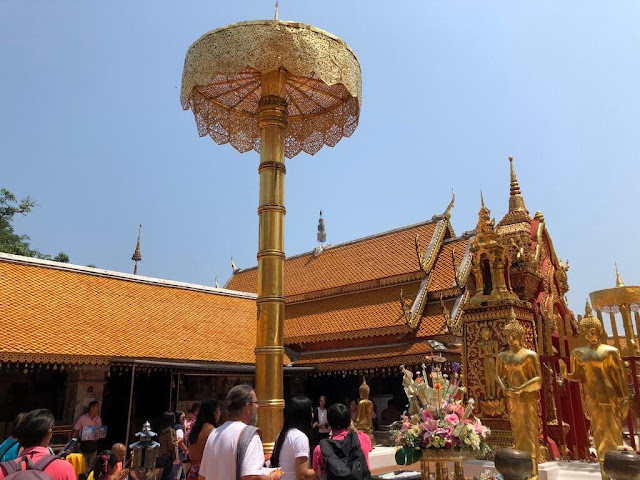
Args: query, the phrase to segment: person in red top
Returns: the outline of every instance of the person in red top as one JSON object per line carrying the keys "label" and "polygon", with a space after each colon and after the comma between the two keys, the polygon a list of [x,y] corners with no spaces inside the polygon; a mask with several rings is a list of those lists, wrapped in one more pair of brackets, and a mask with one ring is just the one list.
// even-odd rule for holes
{"label": "person in red top", "polygon": [[[331,428],[330,438],[337,440],[343,440],[351,427],[351,414],[349,409],[346,405],[339,403],[331,406],[328,411],[328,421]],[[314,450],[312,466],[318,478],[321,479],[325,478],[325,467],[320,445],[317,445]],[[368,465],[369,465],[369,454],[372,449],[371,441],[368,435],[362,432],[357,432],[358,439]]]}
{"label": "person in red top", "polygon": [[[21,464],[22,469],[26,469],[26,463],[22,458],[27,457],[35,464],[44,457],[50,455],[48,448],[52,435],[52,431],[55,421],[53,414],[49,410],[43,409],[37,409],[26,414],[16,428],[16,435],[23,449],[20,453],[18,458],[13,462]],[[76,476],[72,465],[64,459],[56,458],[42,470],[49,475],[53,480],[76,480]],[[0,464],[0,480],[4,479],[8,474],[5,464]]]}

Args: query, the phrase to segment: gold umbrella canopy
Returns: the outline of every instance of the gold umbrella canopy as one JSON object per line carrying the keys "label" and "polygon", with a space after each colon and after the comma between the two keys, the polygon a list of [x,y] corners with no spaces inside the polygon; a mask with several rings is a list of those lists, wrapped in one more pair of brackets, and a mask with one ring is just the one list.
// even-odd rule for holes
{"label": "gold umbrella canopy", "polygon": [[262,75],[282,68],[286,70],[287,127],[285,133],[285,156],[291,158],[302,151],[313,155],[325,145],[333,146],[343,137],[351,136],[358,124],[361,98],[361,74],[359,62],[351,49],[341,40],[335,36],[312,26],[294,22],[274,20],[242,22],[208,32],[191,45],[186,55],[182,81],[181,102],[184,109],[193,111],[200,136],[209,135],[218,144],[229,143],[239,151],[260,150],[260,130],[257,120],[257,109],[261,97]]}

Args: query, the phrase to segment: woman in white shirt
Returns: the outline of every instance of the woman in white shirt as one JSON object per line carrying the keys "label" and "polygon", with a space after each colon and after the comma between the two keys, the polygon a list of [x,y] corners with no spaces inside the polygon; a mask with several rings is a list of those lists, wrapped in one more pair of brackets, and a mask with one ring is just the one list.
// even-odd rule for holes
{"label": "woman in white shirt", "polygon": [[284,410],[284,422],[283,427],[276,440],[274,451],[271,458],[271,467],[278,467],[283,471],[281,480],[311,480],[315,478],[315,472],[310,467],[310,454],[309,439],[312,430],[311,425],[313,414],[311,401],[305,396],[296,396],[287,403]]}

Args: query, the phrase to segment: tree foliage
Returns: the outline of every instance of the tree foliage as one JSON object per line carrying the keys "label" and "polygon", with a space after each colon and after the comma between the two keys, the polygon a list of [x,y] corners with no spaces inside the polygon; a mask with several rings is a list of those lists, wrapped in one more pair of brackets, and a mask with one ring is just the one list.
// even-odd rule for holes
{"label": "tree foliage", "polygon": [[22,200],[18,201],[13,193],[3,187],[0,191],[0,251],[7,253],[68,263],[69,259],[68,255],[62,251],[52,258],[50,255],[44,254],[30,246],[30,239],[28,235],[19,235],[14,231],[13,222],[15,215],[21,215],[26,216],[33,208],[37,206],[36,202],[28,196]]}

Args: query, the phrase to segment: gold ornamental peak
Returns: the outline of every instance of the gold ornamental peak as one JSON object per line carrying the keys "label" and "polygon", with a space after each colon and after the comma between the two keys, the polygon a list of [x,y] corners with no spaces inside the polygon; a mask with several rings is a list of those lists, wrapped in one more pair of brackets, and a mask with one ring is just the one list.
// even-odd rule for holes
{"label": "gold ornamental peak", "polygon": [[617,263],[615,263],[616,277],[616,287],[624,287],[625,285],[622,279],[617,266]]}

